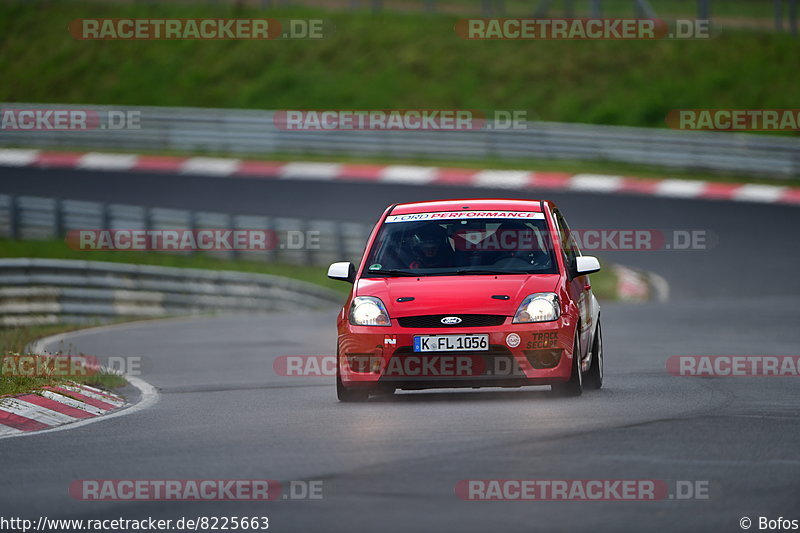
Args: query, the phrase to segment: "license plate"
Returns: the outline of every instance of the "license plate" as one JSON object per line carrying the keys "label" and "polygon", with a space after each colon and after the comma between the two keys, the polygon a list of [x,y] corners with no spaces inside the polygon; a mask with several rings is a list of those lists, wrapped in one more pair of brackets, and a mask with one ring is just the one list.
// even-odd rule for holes
{"label": "license plate", "polygon": [[489,351],[488,334],[473,334],[471,335],[451,335],[417,336],[414,337],[414,352],[470,351]]}

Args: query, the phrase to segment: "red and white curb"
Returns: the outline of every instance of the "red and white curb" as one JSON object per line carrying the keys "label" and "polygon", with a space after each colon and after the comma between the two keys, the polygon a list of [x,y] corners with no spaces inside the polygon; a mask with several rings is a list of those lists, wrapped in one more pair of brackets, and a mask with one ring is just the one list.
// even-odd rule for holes
{"label": "red and white curb", "polygon": [[[0,398],[0,439],[27,436],[72,429],[93,423],[132,414],[155,405],[159,398],[158,390],[146,381],[134,376],[124,375],[129,384],[139,390],[140,399],[133,406],[117,394],[81,384],[69,384],[44,388],[40,393],[30,393]],[[69,336],[105,330],[110,328],[121,329],[135,327],[140,323],[135,323],[101,326],[58,334],[36,340],[26,347],[26,353],[48,354],[47,346],[62,344]]]}
{"label": "red and white curb", "polygon": [[83,169],[88,170],[160,172],[218,177],[263,178],[385,183],[419,185],[429,184],[467,186],[516,190],[556,190],[647,195],[676,198],[689,198],[800,205],[800,188],[776,185],[731,183],[675,179],[649,179],[621,176],[514,170],[487,170],[399,165],[380,165],[312,162],[283,162],[220,158],[161,156],[84,152],[62,152],[31,149],[0,149],[0,166]]}
{"label": "red and white curb", "polygon": [[35,432],[83,420],[95,418],[120,409],[126,405],[126,401],[120,396],[113,393],[84,385],[75,384],[45,387],[40,393],[21,394],[0,399],[0,437],[16,435],[28,432]]}
{"label": "red and white curb", "polygon": [[632,302],[649,301],[654,301],[663,302],[668,300],[669,296],[669,284],[664,278],[652,272],[634,269],[620,265],[612,265],[611,267],[616,276],[617,282],[616,290],[617,296],[620,300]]}

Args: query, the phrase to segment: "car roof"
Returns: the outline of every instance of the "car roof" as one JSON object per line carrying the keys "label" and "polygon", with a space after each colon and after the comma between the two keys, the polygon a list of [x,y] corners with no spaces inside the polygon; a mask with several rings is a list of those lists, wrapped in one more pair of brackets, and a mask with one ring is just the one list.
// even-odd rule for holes
{"label": "car roof", "polygon": [[[442,200],[397,204],[391,211],[392,215],[446,211],[491,210],[524,211],[543,212],[543,201],[539,200],[507,199],[480,198],[482,199],[464,199]],[[544,201],[552,208],[555,205],[548,201]]]}

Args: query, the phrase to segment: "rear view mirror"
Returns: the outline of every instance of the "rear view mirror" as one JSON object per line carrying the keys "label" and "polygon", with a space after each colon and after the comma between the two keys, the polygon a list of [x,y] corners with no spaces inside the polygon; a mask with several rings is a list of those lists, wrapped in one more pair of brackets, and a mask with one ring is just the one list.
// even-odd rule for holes
{"label": "rear view mirror", "polygon": [[353,284],[355,277],[355,268],[353,264],[349,262],[337,262],[332,264],[331,264],[328,270],[328,277],[332,279],[347,281]]}
{"label": "rear view mirror", "polygon": [[580,256],[576,257],[575,270],[578,275],[584,275],[594,273],[599,271],[601,267],[599,262],[597,258],[592,256]]}

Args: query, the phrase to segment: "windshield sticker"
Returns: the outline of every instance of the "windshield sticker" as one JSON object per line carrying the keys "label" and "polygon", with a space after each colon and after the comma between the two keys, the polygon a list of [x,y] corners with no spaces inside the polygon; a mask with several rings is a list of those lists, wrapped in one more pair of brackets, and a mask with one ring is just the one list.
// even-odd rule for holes
{"label": "windshield sticker", "polygon": [[525,220],[536,219],[544,219],[544,213],[538,212],[499,211],[458,211],[454,212],[443,212],[421,213],[398,215],[391,215],[386,218],[385,223],[412,222],[431,220],[460,219],[484,219],[488,218],[505,219],[521,219]]}

